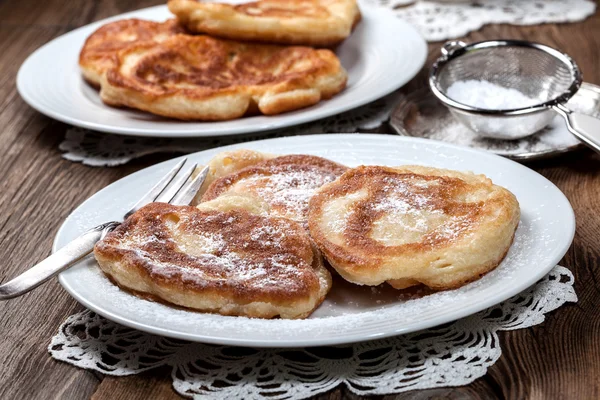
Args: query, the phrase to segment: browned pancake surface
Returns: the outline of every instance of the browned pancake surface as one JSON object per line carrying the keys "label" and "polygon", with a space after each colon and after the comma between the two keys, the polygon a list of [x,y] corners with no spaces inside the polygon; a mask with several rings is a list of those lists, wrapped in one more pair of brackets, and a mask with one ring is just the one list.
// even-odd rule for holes
{"label": "browned pancake surface", "polygon": [[[410,252],[419,252],[449,244],[467,234],[474,228],[484,210],[483,202],[474,202],[466,203],[461,199],[466,191],[472,190],[471,186],[461,179],[441,176],[430,176],[412,173],[400,173],[385,167],[361,167],[344,176],[343,183],[325,191],[314,202],[314,207],[318,209],[327,196],[342,196],[365,189],[368,191],[368,196],[353,206],[351,213],[345,224],[344,236],[346,240],[345,244],[367,255],[395,255]],[[370,237],[374,224],[388,213],[417,214],[423,211],[442,214],[450,221],[424,234],[418,242],[411,242],[396,246],[387,246],[383,242]]]}
{"label": "browned pancake surface", "polygon": [[[154,203],[143,208],[96,245],[96,252],[106,258],[125,259],[142,274],[147,274],[156,282],[199,291],[227,291],[234,297],[246,301],[267,298],[272,301],[307,295],[319,285],[311,265],[313,255],[309,238],[292,222],[282,219],[266,221],[263,217],[251,215],[242,211],[235,213],[205,212],[192,207],[177,207],[162,203]],[[193,247],[198,244],[200,254],[194,254]]]}
{"label": "browned pancake surface", "polygon": [[336,181],[323,187],[310,201],[309,217],[310,233],[327,259],[346,279],[359,284],[376,285],[386,281],[395,287],[402,288],[421,283],[436,289],[445,289],[459,286],[479,277],[497,266],[504,257],[512,241],[519,218],[519,207],[514,195],[505,189],[492,184],[490,180],[481,175],[417,166],[395,167],[363,166],[349,170]]}
{"label": "browned pancake surface", "polygon": [[132,107],[173,118],[186,119],[215,120],[231,119],[259,112],[270,115],[305,107],[331,97],[345,87],[347,76],[334,52],[298,46],[290,47],[244,43],[217,39],[207,36],[177,35],[161,43],[140,43],[119,52],[117,66],[109,70],[102,84],[101,97],[107,104]]}
{"label": "browned pancake surface", "polygon": [[115,66],[117,62],[116,53],[132,44],[149,41],[160,42],[178,33],[185,33],[183,29],[174,18],[162,23],[137,19],[126,19],[105,24],[88,37],[80,53],[79,63],[84,72],[86,79],[96,86],[100,86],[100,76],[107,70]]}
{"label": "browned pancake surface", "polygon": [[203,196],[202,201],[215,199],[224,194],[245,194],[262,200],[269,204],[272,214],[293,219],[299,222],[305,223],[309,199],[318,188],[334,180],[345,171],[347,167],[320,157],[308,155],[288,155],[274,158],[243,169],[239,172],[228,175],[214,181]]}

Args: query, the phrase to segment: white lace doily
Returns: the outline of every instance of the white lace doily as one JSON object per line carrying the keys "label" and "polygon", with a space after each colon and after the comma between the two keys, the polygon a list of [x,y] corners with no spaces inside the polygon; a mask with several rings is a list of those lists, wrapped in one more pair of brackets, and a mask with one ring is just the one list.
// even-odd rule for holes
{"label": "white lace doily", "polygon": [[487,24],[494,23],[504,23],[518,25],[531,25],[545,23],[551,23],[572,22],[582,20],[594,13],[596,5],[594,1],[586,0],[442,0],[435,1],[422,0],[365,0],[367,3],[384,7],[392,10],[396,16],[410,23],[418,29],[427,41],[438,41],[456,38],[478,29]]}
{"label": "white lace doily", "polygon": [[545,314],[568,302],[577,302],[577,297],[573,288],[574,277],[568,269],[557,265],[551,272],[531,288],[499,305],[469,317],[431,329],[396,337],[344,346],[294,349],[257,349],[199,344],[156,336],[121,326],[86,310],[71,316],[62,325],[48,348],[53,358],[84,368],[115,376],[136,374],[161,366],[170,366],[174,389],[181,395],[206,399],[236,398],[253,399],[293,399],[305,398],[328,391],[343,383],[351,391],[359,395],[390,394],[419,389],[465,385],[484,375],[501,355],[498,331],[526,328],[544,322]]}
{"label": "white lace doily", "polygon": [[59,145],[63,158],[95,167],[114,166],[124,164],[136,158],[155,153],[190,153],[220,146],[249,141],[286,136],[318,134],[327,133],[354,133],[362,130],[376,128],[389,119],[392,111],[401,94],[397,92],[357,109],[317,121],[293,127],[269,132],[239,136],[190,139],[148,138],[117,135],[102,133],[79,128],[71,128],[67,130],[64,141]]}

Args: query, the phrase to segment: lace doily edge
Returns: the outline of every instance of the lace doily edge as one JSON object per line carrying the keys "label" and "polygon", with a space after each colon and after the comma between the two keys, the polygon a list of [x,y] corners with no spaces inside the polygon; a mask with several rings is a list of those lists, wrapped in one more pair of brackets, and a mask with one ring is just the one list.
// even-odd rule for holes
{"label": "lace doily edge", "polygon": [[[523,321],[514,326],[505,326],[499,325],[492,331],[495,333],[499,331],[508,331],[520,329],[524,329],[544,323],[546,314],[554,311],[567,303],[575,303],[579,300],[573,287],[574,277],[571,271],[565,267],[558,265],[551,271],[568,276],[568,281],[564,283],[568,284],[569,290],[565,291],[563,297],[556,302],[546,307],[541,314],[541,318],[537,320]],[[112,371],[99,368],[95,365],[85,369],[91,370],[112,376],[125,376],[137,374],[167,365],[173,368],[173,374],[178,366],[168,361],[161,361],[153,365],[126,373],[121,372],[113,375]],[[79,367],[74,360],[69,357],[64,357],[59,353],[54,352],[53,347],[61,344],[56,341],[58,336],[57,334],[52,339],[47,349],[53,358],[73,365]],[[69,323],[72,315],[60,325],[59,332],[63,331],[65,326]],[[494,364],[501,355],[501,350],[498,355],[494,360]],[[347,384],[352,391],[349,382],[343,381],[338,382]],[[447,385],[441,387],[462,386],[460,385]]]}
{"label": "lace doily edge", "polygon": [[[440,32],[435,31],[431,32],[421,32],[427,42],[430,43],[442,42],[455,39],[466,35],[472,32],[480,30],[483,26],[494,24],[508,24],[516,26],[527,26],[553,23],[558,24],[578,22],[586,19],[595,13],[597,7],[595,3],[589,2],[584,10],[578,9],[576,14],[574,13],[551,16],[546,15],[530,16],[527,19],[515,20],[503,15],[495,18],[482,19],[469,26],[456,26],[452,29],[446,31]],[[403,18],[399,14],[397,18]]]}

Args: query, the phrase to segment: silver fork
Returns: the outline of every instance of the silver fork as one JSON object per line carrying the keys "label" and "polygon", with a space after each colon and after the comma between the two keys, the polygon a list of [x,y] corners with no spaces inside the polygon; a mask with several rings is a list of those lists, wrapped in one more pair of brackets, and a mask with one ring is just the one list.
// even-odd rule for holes
{"label": "silver fork", "polygon": [[[97,226],[87,231],[50,256],[10,281],[0,285],[0,300],[7,300],[21,295],[30,291],[56,275],[72,266],[92,252],[95,244],[123,222],[112,221]],[[175,205],[189,205],[204,181],[208,172],[207,166],[193,179],[192,176],[197,164],[183,173],[179,178],[175,179],[188,159],[183,159],[147,193],[123,216],[123,221],[142,207],[153,202],[165,202]]]}

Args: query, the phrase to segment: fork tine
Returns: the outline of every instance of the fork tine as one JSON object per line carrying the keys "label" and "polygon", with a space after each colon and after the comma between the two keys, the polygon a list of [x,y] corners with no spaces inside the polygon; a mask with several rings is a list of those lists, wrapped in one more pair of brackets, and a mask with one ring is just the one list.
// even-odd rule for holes
{"label": "fork tine", "polygon": [[209,167],[205,166],[196,177],[187,182],[177,193],[170,203],[174,205],[189,205],[201,187],[205,180],[209,171]]}
{"label": "fork tine", "polygon": [[159,196],[172,181],[179,172],[188,159],[186,157],[178,163],[164,176],[159,180],[157,184],[138,201],[124,216],[125,219],[145,205],[150,203],[156,201]]}
{"label": "fork tine", "polygon": [[196,165],[193,166],[177,176],[172,182],[154,201],[159,202],[170,203],[177,193],[182,188],[192,175],[196,167]]}

